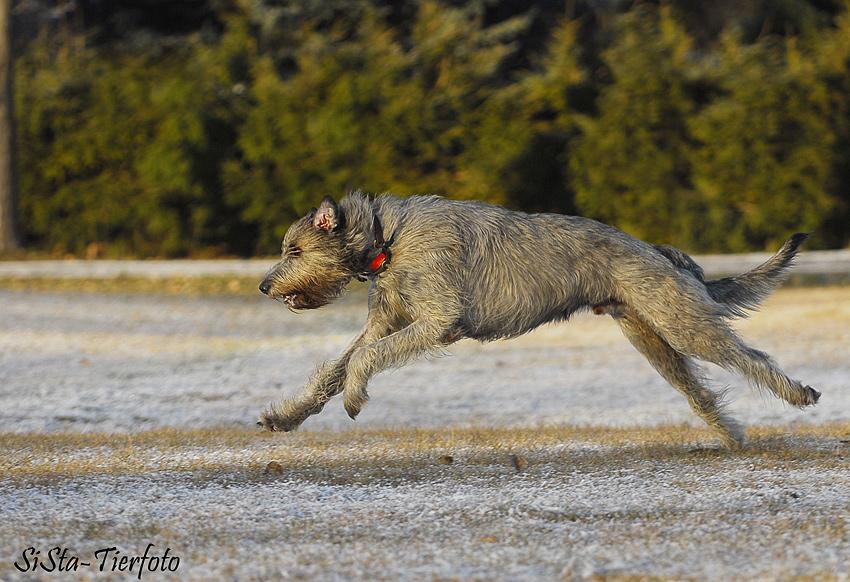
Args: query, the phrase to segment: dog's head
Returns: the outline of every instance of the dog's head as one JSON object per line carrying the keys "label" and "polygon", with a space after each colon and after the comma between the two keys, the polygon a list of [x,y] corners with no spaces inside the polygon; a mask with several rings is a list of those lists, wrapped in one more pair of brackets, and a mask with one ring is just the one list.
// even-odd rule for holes
{"label": "dog's head", "polygon": [[345,231],[345,219],[336,203],[330,196],[326,196],[318,209],[314,208],[305,216],[292,225],[283,239],[281,259],[266,275],[259,287],[262,292],[271,298],[282,301],[292,310],[314,309],[328,304],[341,296],[347,284],[355,274],[347,257]]}

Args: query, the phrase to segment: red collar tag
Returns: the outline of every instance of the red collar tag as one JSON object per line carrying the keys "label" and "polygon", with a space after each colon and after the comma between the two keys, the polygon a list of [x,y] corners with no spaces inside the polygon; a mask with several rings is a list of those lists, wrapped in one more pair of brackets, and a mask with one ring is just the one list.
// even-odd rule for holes
{"label": "red collar tag", "polygon": [[371,262],[370,267],[371,272],[376,272],[384,266],[387,258],[385,253],[381,253]]}

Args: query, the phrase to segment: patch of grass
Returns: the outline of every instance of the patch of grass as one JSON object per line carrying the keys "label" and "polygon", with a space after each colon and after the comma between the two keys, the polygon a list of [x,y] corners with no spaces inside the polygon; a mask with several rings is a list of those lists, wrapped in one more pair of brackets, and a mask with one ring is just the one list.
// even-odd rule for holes
{"label": "patch of grass", "polygon": [[[260,277],[222,276],[190,277],[169,275],[164,277],[141,277],[121,276],[110,278],[94,278],[0,277],[0,289],[19,291],[138,294],[154,294],[204,296],[218,295],[233,296],[256,295]],[[793,285],[790,279],[769,301],[773,304],[811,305],[814,312],[828,313],[835,310],[824,310],[821,306],[825,304],[842,306],[850,293],[850,280],[812,280],[792,277]],[[349,293],[356,290],[365,291],[367,285],[353,282],[348,289]],[[275,259],[269,259],[270,266]]]}
{"label": "patch of grass", "polygon": [[[668,465],[708,466],[733,463],[753,470],[808,466],[850,468],[850,423],[824,425],[751,428],[746,448],[733,452],[711,447],[712,435],[706,428],[677,425],[628,429],[559,427],[519,428],[388,429],[273,435],[257,431],[229,429],[187,431],[164,429],[134,434],[0,434],[0,447],[6,452],[0,460],[0,473],[5,480],[20,483],[48,483],[92,475],[129,476],[163,472],[195,481],[264,481],[279,479],[336,484],[400,483],[440,479],[493,479],[515,474],[590,473],[645,467],[648,472]],[[520,472],[510,458],[511,454],[525,456],[529,465]],[[277,473],[264,471],[271,460],[281,464]]]}
{"label": "patch of grass", "polygon": [[109,279],[72,279],[35,277],[31,278],[0,278],[0,289],[19,291],[101,293],[130,294],[154,294],[204,296],[217,295],[234,296],[259,295],[258,286],[261,279],[250,277],[185,277],[171,276],[163,278],[127,277],[107,278]]}
{"label": "patch of grass", "polygon": [[[111,278],[88,278],[0,277],[0,289],[20,291],[71,293],[91,293],[137,295],[174,295],[198,297],[205,296],[261,296],[258,287],[262,277],[224,276],[207,276],[193,277],[170,275],[165,277],[138,277],[122,276]],[[365,294],[368,284],[353,281],[347,289],[347,293],[357,292]]]}
{"label": "patch of grass", "polygon": [[[707,428],[684,425],[610,429],[594,427],[383,429],[271,434],[255,430],[156,430],[134,434],[0,434],[0,490],[18,500],[7,514],[15,520],[0,536],[0,542],[11,548],[66,546],[82,553],[98,547],[144,548],[150,542],[181,556],[181,580],[275,579],[283,569],[306,579],[455,579],[494,579],[480,573],[497,572],[495,579],[576,579],[621,582],[636,580],[770,579],[839,580],[844,569],[823,556],[846,555],[848,523],[843,513],[850,470],[850,422],[837,424],[752,428],[747,447],[733,453],[710,447],[714,437]],[[716,577],[706,576],[704,561],[725,569]],[[508,455],[520,455],[529,461],[520,471]],[[94,512],[99,494],[113,501]],[[279,470],[265,471],[271,460],[279,464]],[[164,501],[148,492],[168,491]],[[53,496],[62,509],[53,514]]]}

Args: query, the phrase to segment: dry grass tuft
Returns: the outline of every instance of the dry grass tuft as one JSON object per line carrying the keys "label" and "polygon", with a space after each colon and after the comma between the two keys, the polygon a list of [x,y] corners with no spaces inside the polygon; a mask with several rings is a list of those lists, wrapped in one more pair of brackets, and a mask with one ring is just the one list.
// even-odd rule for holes
{"label": "dry grass tuft", "polygon": [[221,295],[226,296],[235,296],[258,295],[259,278],[241,277],[188,277],[170,276],[165,278],[133,277],[122,277],[103,279],[81,279],[0,277],[0,289],[19,291],[103,293],[130,294],[155,294],[201,296]]}
{"label": "dry grass tuft", "polygon": [[0,434],[0,447],[6,452],[0,460],[0,473],[9,481],[51,481],[99,474],[126,475],[167,472],[197,479],[255,480],[274,476],[294,480],[335,484],[394,483],[438,479],[450,468],[453,478],[474,479],[512,473],[586,473],[610,471],[645,464],[713,465],[745,462],[756,468],[777,468],[792,463],[832,467],[850,466],[850,422],[830,425],[750,428],[745,448],[732,452],[705,445],[713,437],[707,429],[681,425],[627,429],[559,427],[519,428],[386,429],[320,433],[304,432],[281,436],[246,430],[157,430],[135,434]]}

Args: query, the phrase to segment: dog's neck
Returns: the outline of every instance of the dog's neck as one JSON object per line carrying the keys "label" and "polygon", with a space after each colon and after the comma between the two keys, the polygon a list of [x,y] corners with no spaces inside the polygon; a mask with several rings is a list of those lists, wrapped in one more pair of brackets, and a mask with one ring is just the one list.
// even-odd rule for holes
{"label": "dog's neck", "polygon": [[389,242],[385,240],[383,226],[376,212],[374,216],[374,247],[380,253],[370,262],[369,269],[369,276],[375,276],[386,270],[389,266],[392,255]]}
{"label": "dog's neck", "polygon": [[383,273],[389,266],[392,254],[390,247],[393,240],[385,237],[384,226],[382,220],[370,199],[356,191],[344,198],[340,203],[340,208],[346,220],[348,243],[352,258],[354,275],[358,280],[363,281]]}

